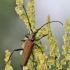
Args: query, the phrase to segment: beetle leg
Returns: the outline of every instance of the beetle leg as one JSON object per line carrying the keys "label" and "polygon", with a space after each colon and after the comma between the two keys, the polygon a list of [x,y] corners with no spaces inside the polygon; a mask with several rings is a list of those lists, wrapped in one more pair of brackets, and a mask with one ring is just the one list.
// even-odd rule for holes
{"label": "beetle leg", "polygon": [[11,57],[14,52],[14,51],[18,51],[23,50],[22,47],[21,49],[17,49],[13,50],[13,51],[10,56],[9,59],[7,62],[8,64],[8,61],[9,61]]}
{"label": "beetle leg", "polygon": [[35,45],[40,49],[43,54],[42,48],[41,50],[41,47],[36,44],[33,45]]}
{"label": "beetle leg", "polygon": [[29,35],[31,34],[27,34],[25,35]]}
{"label": "beetle leg", "polygon": [[[33,64],[33,68],[35,68],[35,70],[37,70],[37,62],[33,60],[35,59],[34,56],[33,52],[32,50],[33,62],[32,60]],[[34,65],[34,63],[35,63],[35,64]]]}
{"label": "beetle leg", "polygon": [[[27,36],[31,34],[26,34],[25,37],[28,38],[30,37]],[[27,40],[20,40],[24,42]]]}
{"label": "beetle leg", "polygon": [[33,61],[33,68],[34,66],[34,56],[32,51]]}
{"label": "beetle leg", "polygon": [[44,34],[41,38],[37,39],[34,40],[37,41],[48,35],[49,34]]}
{"label": "beetle leg", "polygon": [[26,34],[25,37],[28,38],[30,37],[27,36],[31,34]]}

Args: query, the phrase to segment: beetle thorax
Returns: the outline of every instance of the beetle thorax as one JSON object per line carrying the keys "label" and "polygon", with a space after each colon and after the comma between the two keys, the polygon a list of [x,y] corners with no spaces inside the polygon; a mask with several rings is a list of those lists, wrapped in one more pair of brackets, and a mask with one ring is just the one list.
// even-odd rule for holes
{"label": "beetle thorax", "polygon": [[29,40],[34,41],[35,36],[34,33],[30,35]]}

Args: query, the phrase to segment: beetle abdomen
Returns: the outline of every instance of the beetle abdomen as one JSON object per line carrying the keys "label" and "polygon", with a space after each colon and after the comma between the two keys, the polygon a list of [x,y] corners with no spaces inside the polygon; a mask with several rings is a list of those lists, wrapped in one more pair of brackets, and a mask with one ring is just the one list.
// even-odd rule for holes
{"label": "beetle abdomen", "polygon": [[22,66],[26,66],[29,59],[30,55],[32,51],[33,45],[34,47],[34,42],[28,41],[25,42],[25,46],[22,56]]}

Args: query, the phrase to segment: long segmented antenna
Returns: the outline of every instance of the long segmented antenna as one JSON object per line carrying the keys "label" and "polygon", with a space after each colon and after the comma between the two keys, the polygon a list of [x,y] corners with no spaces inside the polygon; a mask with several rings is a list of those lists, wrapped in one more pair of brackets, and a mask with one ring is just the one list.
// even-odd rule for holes
{"label": "long segmented antenna", "polygon": [[26,14],[29,24],[31,32],[32,31],[33,32],[32,28],[31,27],[31,26],[27,13],[25,8],[23,4],[23,7]]}
{"label": "long segmented antenna", "polygon": [[18,51],[23,50],[22,47],[21,49],[17,49],[13,50],[13,51],[10,56],[6,64],[7,64],[11,57],[14,52],[14,51]]}
{"label": "long segmented antenna", "polygon": [[62,24],[63,26],[62,22],[58,21],[53,21],[46,23],[40,27],[37,31],[36,33],[35,31],[35,36],[37,32],[44,26],[49,23],[58,22]]}

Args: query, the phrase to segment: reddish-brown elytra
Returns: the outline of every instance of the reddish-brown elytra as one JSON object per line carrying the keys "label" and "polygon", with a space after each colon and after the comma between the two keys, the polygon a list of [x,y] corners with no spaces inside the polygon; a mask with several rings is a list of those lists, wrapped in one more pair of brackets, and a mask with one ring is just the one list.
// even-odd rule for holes
{"label": "reddish-brown elytra", "polygon": [[[22,66],[26,66],[32,52],[33,46],[35,45],[39,48],[41,49],[38,45],[34,43],[34,41],[38,41],[39,40],[49,34],[42,35],[44,36],[40,37],[42,38],[36,39],[36,35],[40,29],[44,26],[49,23],[56,22],[58,22],[62,24],[63,25],[60,21],[53,21],[46,23],[43,25],[38,29],[37,30],[36,32],[32,32],[34,31],[32,30],[30,22],[25,8],[23,5],[24,10],[28,20],[31,32],[33,33],[31,34],[26,34],[25,37],[29,38],[26,40],[20,40],[25,42],[25,46],[24,49],[20,48],[22,49],[16,49],[11,53],[10,57],[11,57],[14,51],[18,51],[23,50],[22,59]],[[30,35],[29,37],[27,36]],[[41,51],[43,52],[42,49]],[[10,59],[10,58],[9,57],[9,59]]]}

